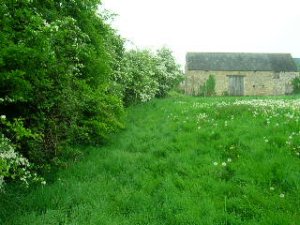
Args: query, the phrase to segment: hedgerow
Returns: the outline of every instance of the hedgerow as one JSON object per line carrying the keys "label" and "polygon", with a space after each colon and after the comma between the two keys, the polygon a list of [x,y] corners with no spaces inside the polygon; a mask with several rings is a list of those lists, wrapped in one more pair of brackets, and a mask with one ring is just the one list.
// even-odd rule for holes
{"label": "hedgerow", "polygon": [[63,151],[63,146],[67,144],[103,143],[108,134],[122,126],[120,119],[123,109],[121,98],[111,88],[115,68],[112,66],[119,61],[118,55],[123,51],[122,40],[96,12],[99,1],[38,1],[20,0],[16,1],[4,0],[0,6],[0,98],[1,114],[6,116],[8,121],[16,119],[22,120],[25,128],[31,132],[40,135],[38,139],[27,137],[20,139],[14,138],[13,130],[5,129],[6,140],[17,146],[16,151],[20,152],[30,161],[42,166],[47,164]]}
{"label": "hedgerow", "polygon": [[164,97],[173,88],[179,84],[183,77],[183,74],[179,66],[176,62],[170,50],[166,48],[163,48],[154,53],[148,50],[131,50],[126,52],[122,61],[122,77],[121,82],[124,89],[124,101],[127,105],[135,103],[148,101],[155,97]]}
{"label": "hedgerow", "polygon": [[[124,105],[147,101],[155,97],[163,97],[174,86],[178,83],[182,74],[170,51],[162,48],[156,55],[148,51],[141,50],[125,52],[124,47],[124,41],[106,21],[106,15],[102,16],[98,10],[100,0],[62,0],[58,1],[50,0],[43,1],[29,0],[3,0],[0,5],[0,115],[5,116],[5,123],[0,123],[0,129],[2,137],[0,144],[1,148],[0,161],[0,180],[10,179],[14,171],[7,168],[8,159],[4,157],[6,146],[20,158],[36,165],[39,170],[46,168],[52,163],[58,163],[67,146],[83,144],[104,144],[108,139],[109,135],[123,127],[122,121]],[[7,126],[17,122],[19,126]],[[28,171],[33,171],[31,167]]]}

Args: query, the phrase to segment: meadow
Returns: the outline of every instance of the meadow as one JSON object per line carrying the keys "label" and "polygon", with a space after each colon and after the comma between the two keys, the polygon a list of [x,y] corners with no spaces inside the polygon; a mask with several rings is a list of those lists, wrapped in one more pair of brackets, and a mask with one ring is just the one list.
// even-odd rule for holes
{"label": "meadow", "polygon": [[231,97],[190,97],[178,95],[164,99],[157,99],[128,108],[127,113],[126,128],[121,132],[111,137],[111,141],[103,147],[84,147],[80,149],[85,156],[78,162],[72,163],[49,178],[45,186],[39,186],[27,191],[18,191],[12,186],[8,186],[5,195],[1,196],[0,207],[0,224],[26,225],[57,224],[74,224],[128,225],[147,224],[190,225],[194,224],[209,225],[236,225],[240,224],[247,225],[253,224],[268,225],[300,225],[300,110],[300,98],[291,96],[287,97],[258,98],[248,97],[239,98]]}

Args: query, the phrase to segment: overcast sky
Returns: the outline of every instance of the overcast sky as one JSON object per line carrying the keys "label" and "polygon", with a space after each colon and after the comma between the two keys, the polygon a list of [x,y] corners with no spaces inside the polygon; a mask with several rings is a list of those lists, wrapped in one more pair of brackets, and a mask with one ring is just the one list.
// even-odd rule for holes
{"label": "overcast sky", "polygon": [[103,7],[117,14],[112,24],[122,36],[130,41],[140,48],[146,48],[155,49],[165,46],[169,47],[173,52],[178,61],[183,65],[186,52],[277,52],[292,53],[293,57],[300,57],[300,0],[191,0],[103,0]]}

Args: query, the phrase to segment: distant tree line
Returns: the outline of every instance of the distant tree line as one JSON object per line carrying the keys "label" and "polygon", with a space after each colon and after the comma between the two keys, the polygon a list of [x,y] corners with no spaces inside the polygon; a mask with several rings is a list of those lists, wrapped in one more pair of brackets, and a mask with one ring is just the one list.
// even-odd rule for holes
{"label": "distant tree line", "polygon": [[31,171],[35,169],[43,169],[49,165],[58,162],[70,145],[93,144],[103,144],[112,133],[123,127],[122,119],[125,106],[147,101],[155,97],[165,97],[168,91],[179,83],[182,77],[182,73],[175,61],[170,50],[163,48],[154,53],[147,50],[138,50],[124,51],[124,41],[106,21],[105,16],[97,13],[100,0],[62,0],[58,1],[50,0],[41,1],[35,0],[2,0],[0,6],[0,138],[0,188],[6,180],[20,180],[26,184],[31,180],[45,182]]}

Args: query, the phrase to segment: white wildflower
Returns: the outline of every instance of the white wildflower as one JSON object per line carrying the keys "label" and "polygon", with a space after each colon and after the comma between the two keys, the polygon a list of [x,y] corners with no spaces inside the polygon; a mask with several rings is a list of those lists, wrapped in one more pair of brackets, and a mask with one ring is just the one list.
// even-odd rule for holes
{"label": "white wildflower", "polygon": [[269,141],[265,136],[264,139],[265,143],[268,143]]}
{"label": "white wildflower", "polygon": [[216,166],[218,165],[218,162],[213,162],[213,165]]}
{"label": "white wildflower", "polygon": [[225,167],[227,165],[226,162],[222,162],[222,166]]}
{"label": "white wildflower", "polygon": [[285,196],[284,192],[283,194],[282,192],[279,196],[280,198],[284,198]]}

